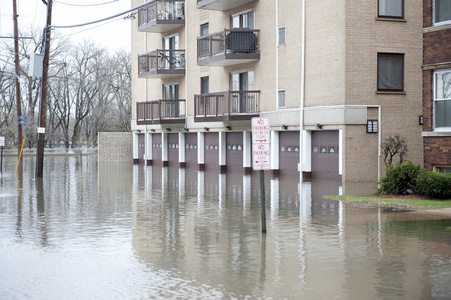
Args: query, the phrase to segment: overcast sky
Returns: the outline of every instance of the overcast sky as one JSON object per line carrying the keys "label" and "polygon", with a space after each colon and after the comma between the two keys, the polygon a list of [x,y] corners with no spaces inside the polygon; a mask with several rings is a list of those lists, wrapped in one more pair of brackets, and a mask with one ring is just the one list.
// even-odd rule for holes
{"label": "overcast sky", "polygon": [[[131,8],[130,0],[53,0],[52,15],[52,25],[76,25],[98,20],[124,12]],[[56,29],[64,36],[66,36],[75,42],[81,42],[85,39],[95,41],[98,45],[113,50],[120,50],[118,49],[130,50],[130,30],[131,20],[123,20],[124,15],[104,22],[92,25],[68,29]],[[45,27],[47,9],[45,4],[40,0],[16,0],[18,8],[18,25],[20,31],[24,31],[33,26],[41,31]],[[12,7],[13,0],[0,0],[0,36],[13,36],[13,11]]]}

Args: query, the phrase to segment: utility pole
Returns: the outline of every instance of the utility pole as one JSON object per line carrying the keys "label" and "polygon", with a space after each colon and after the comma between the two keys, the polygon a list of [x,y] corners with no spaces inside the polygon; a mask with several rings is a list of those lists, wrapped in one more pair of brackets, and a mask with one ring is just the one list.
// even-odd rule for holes
{"label": "utility pole", "polygon": [[43,0],[43,1],[47,6],[47,19],[46,26],[44,30],[43,38],[44,48],[43,73],[41,89],[40,114],[39,112],[38,139],[37,149],[36,166],[36,177],[41,178],[43,177],[43,165],[44,155],[45,135],[46,113],[47,92],[48,82],[49,57],[50,47],[51,28],[52,4],[53,0],[48,0],[47,2]]}
{"label": "utility pole", "polygon": [[18,34],[17,7],[16,0],[13,0],[13,9],[14,31],[14,48],[15,56],[14,54],[16,81],[16,106],[18,122],[18,144],[17,142],[18,150],[18,156],[19,158],[23,138],[22,129],[22,124],[23,120],[21,104],[21,93],[19,77],[20,66],[19,63],[19,44],[18,42],[19,38]]}

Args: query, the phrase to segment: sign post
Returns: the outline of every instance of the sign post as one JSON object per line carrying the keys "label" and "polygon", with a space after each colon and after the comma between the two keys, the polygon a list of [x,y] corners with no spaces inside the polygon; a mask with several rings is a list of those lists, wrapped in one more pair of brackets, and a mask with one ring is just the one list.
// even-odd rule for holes
{"label": "sign post", "polygon": [[264,170],[270,170],[270,127],[268,118],[252,118],[251,122],[252,130],[252,140],[253,158],[252,156],[253,168],[255,170],[260,170],[261,199],[261,210],[262,232],[264,234],[266,234],[266,224],[265,201]]}
{"label": "sign post", "polygon": [[5,138],[4,136],[0,136],[0,144],[1,150],[0,167],[0,173],[2,173],[3,157],[3,151],[5,144]]}

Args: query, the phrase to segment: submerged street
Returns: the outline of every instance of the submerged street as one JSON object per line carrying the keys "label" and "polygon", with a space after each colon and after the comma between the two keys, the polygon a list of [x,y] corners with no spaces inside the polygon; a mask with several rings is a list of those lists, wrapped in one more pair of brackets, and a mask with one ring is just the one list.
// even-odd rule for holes
{"label": "submerged street", "polygon": [[322,195],[336,195],[342,192],[341,182],[316,180],[299,184],[298,177],[265,178],[267,235],[261,235],[259,174],[245,175],[238,173],[219,174],[215,172],[124,164],[99,164],[95,155],[83,156],[48,156],[45,160],[43,180],[34,178],[34,157],[25,157],[22,176],[15,174],[17,158],[7,156],[0,179],[0,299],[301,299],[451,299],[451,220],[448,216],[396,211],[391,209],[355,207],[338,201],[324,199]]}

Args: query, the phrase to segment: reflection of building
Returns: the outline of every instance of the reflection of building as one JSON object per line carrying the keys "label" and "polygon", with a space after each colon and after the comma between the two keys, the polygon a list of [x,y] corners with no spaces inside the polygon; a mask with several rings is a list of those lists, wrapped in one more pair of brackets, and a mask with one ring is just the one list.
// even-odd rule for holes
{"label": "reflection of building", "polygon": [[423,27],[424,46],[423,69],[423,127],[424,149],[424,165],[426,169],[444,172],[451,173],[451,63],[451,1],[441,0],[424,0],[424,18]]}
{"label": "reflection of building", "polygon": [[[134,166],[145,170],[146,174],[135,172],[135,176],[146,176],[145,189],[141,190],[142,179],[135,178],[135,188],[132,193],[133,209],[133,245],[137,258],[159,273],[169,273],[181,281],[189,279],[192,290],[204,287],[222,292],[217,298],[332,299],[370,299],[391,298],[398,294],[402,298],[445,298],[451,291],[450,279],[447,270],[450,259],[450,238],[445,229],[450,224],[443,220],[429,220],[432,216],[390,212],[384,213],[384,209],[372,208],[365,209],[348,206],[343,203],[322,198],[323,193],[337,193],[338,182],[313,180],[302,184],[299,189],[297,178],[272,178],[267,185],[267,220],[268,232],[265,239],[261,236],[258,189],[251,188],[260,181],[258,175],[231,176],[224,174],[209,176],[208,172],[169,168]],[[184,197],[179,194],[183,189],[180,185],[187,187]]]}
{"label": "reflection of building", "polygon": [[[297,174],[302,152],[302,170],[305,176],[322,177],[337,177],[341,174],[345,181],[377,181],[379,166],[385,165],[378,161],[379,142],[385,137],[396,134],[406,136],[409,147],[408,158],[419,164],[422,160],[422,137],[418,118],[422,113],[421,96],[422,18],[423,5],[415,0],[393,1],[306,1],[306,15],[304,23],[303,1],[257,0],[202,0],[191,2],[180,0],[165,1],[155,0],[139,10],[137,19],[132,27],[132,81],[133,101],[132,128],[134,132],[134,159],[157,165],[176,165],[222,171],[233,169],[251,171],[251,118],[257,116],[270,118],[272,143],[271,160],[273,173]],[[143,0],[132,0],[132,6],[142,5]]]}

